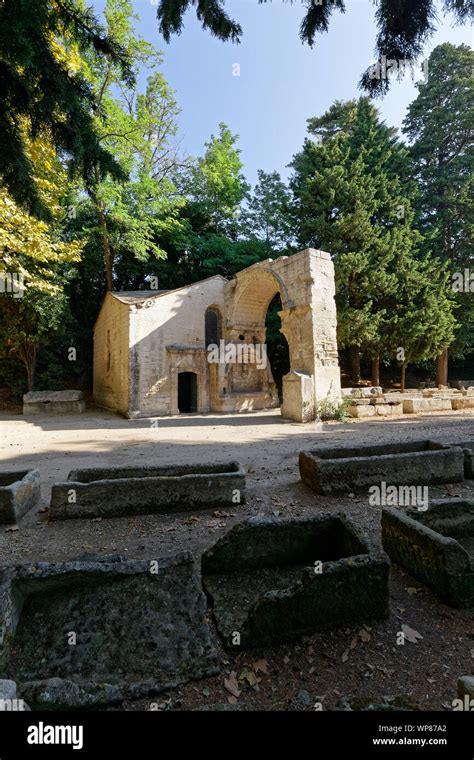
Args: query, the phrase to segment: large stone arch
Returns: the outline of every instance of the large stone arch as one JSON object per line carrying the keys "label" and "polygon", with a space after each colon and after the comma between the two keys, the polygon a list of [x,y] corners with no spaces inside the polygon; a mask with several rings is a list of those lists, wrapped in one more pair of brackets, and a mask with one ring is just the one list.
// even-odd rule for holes
{"label": "large stone arch", "polygon": [[284,377],[282,415],[300,421],[311,419],[315,416],[316,402],[329,395],[340,397],[340,377],[337,354],[334,270],[329,253],[308,249],[290,257],[283,257],[258,263],[236,274],[233,280],[226,285],[226,318],[225,335],[228,342],[265,342],[265,318],[268,306],[276,293],[280,293],[282,308],[280,315],[282,323],[281,330],[289,345],[291,371]]}

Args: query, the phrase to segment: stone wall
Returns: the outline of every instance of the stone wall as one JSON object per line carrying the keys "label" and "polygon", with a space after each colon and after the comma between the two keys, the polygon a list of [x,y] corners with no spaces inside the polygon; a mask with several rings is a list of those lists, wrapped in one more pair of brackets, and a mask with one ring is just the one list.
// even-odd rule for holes
{"label": "stone wall", "polygon": [[127,305],[108,292],[94,328],[93,383],[94,399],[97,404],[127,414],[128,410],[129,379],[128,372],[129,314]]}
{"label": "stone wall", "polygon": [[[276,293],[280,293],[282,305],[281,318],[281,331],[287,340],[289,348],[291,370],[303,379],[303,393],[294,392],[294,383],[290,386],[286,383],[287,399],[284,380],[282,414],[301,422],[315,417],[315,403],[327,396],[340,397],[341,391],[337,349],[334,267],[329,253],[312,249],[306,249],[290,257],[283,256],[275,260],[267,259],[239,272],[225,288],[227,322],[226,327],[227,340],[265,343],[265,318],[268,306]],[[253,371],[249,379],[248,390],[273,394],[271,371],[267,370]],[[239,369],[234,367],[228,380],[232,393],[235,385],[234,376]],[[309,400],[307,391],[308,383],[303,376],[309,379],[312,390]]]}
{"label": "stone wall", "polygon": [[205,351],[205,328],[204,317],[206,309],[213,304],[223,308],[224,278],[218,276],[143,301],[130,306],[130,348],[129,371],[130,393],[128,415],[132,417],[178,413],[177,398],[177,374],[182,371],[191,371],[197,373],[198,401],[198,412],[209,412],[207,361]]}
{"label": "stone wall", "polygon": [[334,270],[330,255],[325,252],[307,249],[293,256],[259,262],[236,274],[230,282],[218,276],[168,292],[144,291],[108,294],[95,328],[94,373],[94,395],[97,402],[132,417],[178,414],[178,376],[180,372],[194,372],[197,377],[197,411],[201,413],[247,411],[278,406],[278,397],[269,362],[247,361],[223,361],[216,364],[209,364],[205,342],[205,312],[208,307],[216,306],[221,310],[223,344],[264,346],[266,342],[265,320],[269,303],[278,292],[282,296],[281,331],[288,341],[292,377],[302,377],[304,393],[291,392],[287,387],[287,400],[282,409],[283,415],[301,422],[314,418],[316,402],[329,395],[340,397],[340,376],[337,357]]}

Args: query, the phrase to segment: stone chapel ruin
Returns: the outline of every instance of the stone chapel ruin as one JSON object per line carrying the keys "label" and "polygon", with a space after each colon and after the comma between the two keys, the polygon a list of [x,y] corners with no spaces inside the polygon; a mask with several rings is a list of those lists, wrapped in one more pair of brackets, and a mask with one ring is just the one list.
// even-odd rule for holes
{"label": "stone chapel ruin", "polygon": [[[281,330],[289,345],[290,371],[283,377],[283,401],[281,410],[284,417],[302,422],[315,418],[317,402],[328,396],[340,397],[341,393],[337,348],[334,268],[329,253],[308,248],[292,256],[259,262],[239,272],[229,281],[219,275],[171,291],[149,290],[108,293],[96,323],[94,333],[94,399],[99,405],[115,410],[130,418],[167,415],[183,412],[242,412],[276,407],[280,403],[269,363],[262,367],[261,354],[255,350],[266,343],[265,319],[269,304],[278,292],[281,299]],[[210,362],[208,349],[210,345],[222,347],[223,361]]]}

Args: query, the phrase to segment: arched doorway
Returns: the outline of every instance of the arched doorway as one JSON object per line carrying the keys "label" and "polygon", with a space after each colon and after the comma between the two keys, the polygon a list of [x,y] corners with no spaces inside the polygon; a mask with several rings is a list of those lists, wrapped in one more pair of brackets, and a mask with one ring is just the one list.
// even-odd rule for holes
{"label": "arched doorway", "polygon": [[265,323],[267,354],[270,365],[272,376],[277,387],[279,402],[282,403],[283,397],[283,376],[287,374],[290,370],[290,365],[289,346],[286,338],[281,331],[281,318],[279,313],[283,310],[279,291],[273,298],[268,306]]}
{"label": "arched doorway", "polygon": [[178,408],[180,413],[192,413],[197,412],[197,375],[193,372],[179,372],[178,377]]}
{"label": "arched doorway", "polygon": [[288,312],[290,304],[287,288],[282,278],[267,268],[256,268],[247,272],[245,277],[239,278],[238,285],[234,293],[231,317],[231,327],[227,330],[228,337],[231,341],[250,343],[259,347],[261,352],[265,352],[265,367],[259,370],[256,383],[253,375],[254,384],[246,386],[250,392],[257,390],[268,395],[267,408],[278,406],[283,401],[282,377],[290,371],[290,347],[286,339],[286,331],[282,320]]}
{"label": "arched doorway", "polygon": [[[288,342],[290,369],[283,379],[283,399],[281,410],[283,416],[298,421],[306,421],[314,417],[317,401],[329,397],[339,398],[340,394],[340,378],[337,347],[334,269],[331,257],[327,252],[307,249],[294,255],[265,260],[237,273],[226,286],[226,323],[225,336],[227,341],[261,344],[266,342],[266,318],[268,307],[278,292],[281,296],[280,330]],[[275,382],[262,371],[258,375],[261,408],[269,408],[278,403]],[[255,383],[247,384],[248,395],[251,402],[256,398],[253,390]],[[244,396],[245,386],[242,382],[238,388],[240,396]],[[244,409],[245,398],[240,404],[239,409]]]}

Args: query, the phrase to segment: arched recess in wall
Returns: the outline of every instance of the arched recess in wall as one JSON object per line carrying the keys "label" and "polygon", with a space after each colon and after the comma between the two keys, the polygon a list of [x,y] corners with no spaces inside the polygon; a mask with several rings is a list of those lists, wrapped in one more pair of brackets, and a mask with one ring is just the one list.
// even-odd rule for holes
{"label": "arched recess in wall", "polygon": [[[282,400],[282,376],[290,370],[290,348],[285,335],[280,329],[283,325],[278,312],[288,312],[292,305],[286,285],[280,276],[269,269],[256,267],[238,278],[238,282],[234,295],[231,323],[235,328],[245,334],[249,332],[258,341],[265,340],[273,378],[277,386],[281,403]],[[269,341],[273,344],[270,348]]]}
{"label": "arched recess in wall", "polygon": [[291,304],[286,286],[281,277],[269,269],[256,268],[239,279],[234,297],[234,304],[231,322],[236,325],[260,326],[264,324],[268,307],[275,295],[279,292],[283,309],[290,308]]}
{"label": "arched recess in wall", "polygon": [[206,348],[211,344],[219,345],[219,342],[222,337],[222,317],[220,309],[216,306],[211,306],[206,309],[205,316],[205,344]]}

